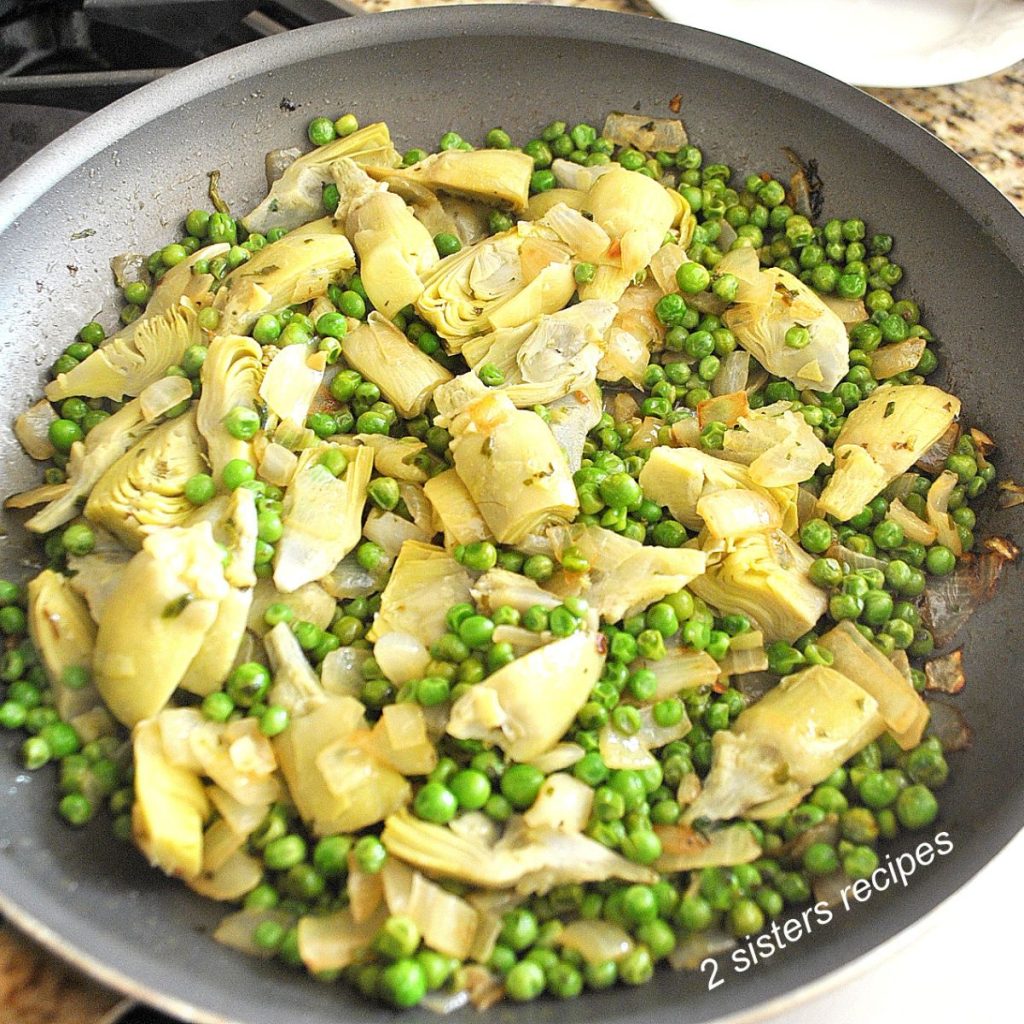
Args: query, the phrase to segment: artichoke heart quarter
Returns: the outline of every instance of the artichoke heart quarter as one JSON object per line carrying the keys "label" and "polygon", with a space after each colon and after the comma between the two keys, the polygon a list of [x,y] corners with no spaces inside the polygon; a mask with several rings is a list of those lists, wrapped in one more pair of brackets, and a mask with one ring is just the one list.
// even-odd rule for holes
{"label": "artichoke heart quarter", "polygon": [[517,409],[506,396],[489,393],[472,404],[453,421],[451,447],[456,471],[498,542],[514,544],[552,520],[572,520],[578,511],[578,498],[565,455],[545,422],[535,413]]}
{"label": "artichoke heart quarter", "polygon": [[183,524],[195,509],[184,495],[186,482],[194,475],[206,471],[194,410],[170,421],[139,442],[106,471],[93,488],[85,508],[85,517],[116,536],[131,549],[138,549],[146,536],[154,531]]}
{"label": "artichoke heart quarter", "polygon": [[106,601],[98,628],[93,667],[96,686],[110,710],[122,723],[131,726],[159,712],[165,706],[203,644],[229,588],[223,569],[224,552],[214,540],[209,522],[190,527],[164,529],[145,538],[142,550],[128,563],[118,585]]}
{"label": "artichoke heart quarter", "polygon": [[68,372],[61,374],[45,388],[47,398],[55,402],[71,396],[122,400],[125,395],[136,396],[150,384],[163,377],[168,368],[178,363],[189,346],[201,343],[201,333],[194,311],[182,306],[174,306],[163,314],[145,319],[126,337],[116,337],[96,350]]}

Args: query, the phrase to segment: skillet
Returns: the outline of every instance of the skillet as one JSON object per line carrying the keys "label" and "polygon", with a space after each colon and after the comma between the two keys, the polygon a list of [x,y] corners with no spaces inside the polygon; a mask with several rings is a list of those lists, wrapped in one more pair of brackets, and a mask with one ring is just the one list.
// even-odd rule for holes
{"label": "skillet", "polygon": [[[1024,474],[1020,382],[1024,377],[1024,348],[1017,339],[1024,316],[1024,220],[980,175],[921,129],[862,93],[798,64],[741,43],[662,22],[585,10],[502,5],[409,11],[323,25],[251,44],[172,74],[89,118],[8,177],[0,197],[0,423],[0,462],[4,494],[30,486],[39,472],[21,453],[8,425],[41,388],[46,369],[80,324],[96,317],[114,322],[108,257],[126,250],[147,252],[164,243],[183,212],[206,203],[206,172],[218,168],[225,197],[240,212],[263,196],[262,154],[268,149],[301,143],[310,117],[352,110],[362,122],[386,118],[400,147],[432,142],[452,127],[476,140],[495,124],[526,138],[554,117],[599,123],[610,109],[666,116],[677,93],[692,140],[742,173],[764,169],[788,175],[783,145],[817,161],[825,187],[825,216],[860,216],[897,238],[896,257],[906,270],[904,293],[919,301],[942,344],[944,380],[963,400],[966,417],[995,435],[1001,446],[1000,474],[1019,478]],[[0,910],[47,945],[124,992],[197,1024],[320,1024],[393,1018],[343,987],[322,985],[276,965],[258,964],[217,945],[206,935],[223,911],[147,868],[135,850],[114,841],[101,821],[76,834],[56,819],[50,770],[30,776],[18,768],[16,736],[0,737]],[[1024,688],[1018,685],[1024,595],[1012,570],[995,600],[981,609],[965,632],[968,687],[958,700],[974,728],[974,748],[954,757],[940,821],[956,847],[896,893],[881,894],[749,972],[725,974],[726,983],[709,994],[706,976],[661,971],[651,985],[530,1006],[530,1020],[576,1022],[748,1020],[779,1007],[795,992],[863,956],[920,919],[981,869],[1024,824],[1019,722],[1024,718]],[[0,574],[25,577],[35,556],[23,530],[8,517],[0,541]],[[518,1022],[525,1012],[503,1005],[481,1018],[468,1009],[459,1020]],[[1014,527],[1012,511],[988,517],[988,529],[1003,535]],[[427,1011],[413,1011],[406,1022],[435,1020]]]}

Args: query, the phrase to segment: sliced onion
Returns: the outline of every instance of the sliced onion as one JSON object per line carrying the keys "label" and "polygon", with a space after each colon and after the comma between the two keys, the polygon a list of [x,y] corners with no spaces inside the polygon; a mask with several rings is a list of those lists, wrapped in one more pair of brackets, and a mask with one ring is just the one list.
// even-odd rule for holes
{"label": "sliced onion", "polygon": [[304,423],[313,399],[321,385],[326,365],[326,353],[319,352],[311,354],[306,346],[301,344],[287,346],[279,351],[267,368],[259,390],[259,396],[282,421],[290,420],[296,423]]}
{"label": "sliced onion", "polygon": [[577,763],[585,754],[584,748],[575,743],[564,742],[558,744],[549,751],[528,762],[546,775],[566,769]]}
{"label": "sliced onion", "polygon": [[739,419],[748,415],[750,411],[748,397],[745,391],[741,391],[724,394],[699,402],[697,407],[698,423],[701,428],[712,422],[720,422],[729,427],[735,426]]}
{"label": "sliced onion", "polygon": [[761,854],[761,847],[750,830],[745,825],[735,824],[717,829],[709,834],[701,834],[690,825],[656,826],[654,830],[662,845],[662,854],[655,863],[655,868],[664,873],[720,866],[732,866],[756,860]]}
{"label": "sliced onion", "polygon": [[212,874],[220,869],[245,843],[245,838],[236,834],[224,819],[218,819],[207,828],[203,836],[203,849],[202,870],[208,874]]}
{"label": "sliced onion", "polygon": [[779,528],[782,524],[782,516],[778,504],[766,495],[745,489],[715,491],[698,499],[695,512],[704,522],[710,536],[721,539],[734,539]]}
{"label": "sliced onion", "polygon": [[675,153],[688,144],[688,136],[681,120],[665,118],[651,118],[644,115],[612,112],[608,114],[603,129],[602,136],[621,146],[629,146],[645,153],[660,151]]}
{"label": "sliced onion", "polygon": [[369,514],[363,529],[363,536],[377,544],[393,557],[397,557],[403,544],[408,540],[415,541],[426,544],[432,539],[433,533],[426,534],[414,523],[388,511],[376,509]]}
{"label": "sliced onion", "polygon": [[14,432],[23,449],[34,459],[43,460],[52,457],[55,450],[49,439],[49,425],[58,418],[57,414],[52,405],[44,399],[39,401],[16,418],[14,425]]}
{"label": "sliced onion", "polygon": [[750,366],[750,354],[743,349],[737,349],[727,355],[722,361],[720,369],[711,384],[712,395],[717,396],[725,395],[735,392],[745,392]]}
{"label": "sliced onion", "polygon": [[290,927],[294,920],[294,916],[285,911],[274,909],[265,910],[257,909],[244,909],[223,918],[213,933],[213,937],[217,942],[248,955],[268,960],[276,955],[276,950],[258,945],[254,939],[255,930],[265,922],[274,922],[285,928]]}
{"label": "sliced onion", "polygon": [[643,666],[653,672],[657,678],[658,684],[652,700],[659,701],[675,695],[682,690],[711,685],[717,680],[720,674],[720,667],[716,661],[704,652],[685,648],[669,649],[665,657],[657,661],[646,661]]}
{"label": "sliced onion", "polygon": [[409,634],[398,632],[389,632],[378,638],[374,645],[374,657],[388,680],[399,686],[410,680],[422,677],[430,661],[430,655],[423,643],[416,637]]}
{"label": "sliced onion", "polygon": [[292,451],[282,445],[272,442],[265,446],[259,466],[259,476],[269,484],[283,488],[289,484],[297,466],[298,458]]}
{"label": "sliced onion", "polygon": [[916,368],[926,347],[925,338],[909,338],[904,341],[883,346],[871,353],[869,357],[872,375],[878,380],[884,380]]}
{"label": "sliced onion", "polygon": [[869,315],[862,300],[858,299],[846,299],[833,295],[821,293],[816,293],[823,303],[838,316],[841,321],[847,326],[859,324],[867,320]]}
{"label": "sliced onion", "polygon": [[826,552],[826,557],[833,558],[856,572],[867,568],[885,570],[886,562],[868,555],[853,551],[837,543],[833,543]]}
{"label": "sliced onion", "polygon": [[958,482],[957,475],[945,469],[930,487],[927,497],[927,513],[929,523],[935,528],[937,542],[949,547],[957,557],[963,553],[962,542],[954,521],[948,511],[950,497]]}
{"label": "sliced onion", "polygon": [[931,714],[929,732],[939,740],[945,753],[963,750],[970,747],[973,739],[973,732],[961,710],[955,706],[943,700],[931,699],[927,702]]}
{"label": "sliced onion", "polygon": [[218,786],[211,786],[206,789],[208,798],[223,820],[239,837],[246,838],[260,826],[269,811],[269,805],[243,805]]}
{"label": "sliced onion", "polygon": [[957,649],[941,657],[932,659],[925,664],[926,690],[955,694],[960,692],[966,684],[966,680],[963,669],[963,656],[962,649]]}
{"label": "sliced onion", "polygon": [[582,832],[589,821],[594,799],[594,789],[567,773],[559,772],[549,776],[543,783],[536,799],[524,815],[524,823],[531,828],[547,827],[567,832]]}
{"label": "sliced onion", "polygon": [[578,259],[592,263],[600,261],[606,254],[611,244],[611,239],[600,225],[564,203],[560,203],[548,210],[544,217],[544,223],[566,243]]}
{"label": "sliced onion", "polygon": [[213,874],[203,874],[186,882],[192,889],[207,898],[222,901],[231,901],[238,900],[257,886],[263,878],[263,871],[261,863],[241,849],[233,853]]}
{"label": "sliced onion", "polygon": [[916,463],[916,467],[931,475],[937,475],[944,470],[946,459],[953,453],[961,432],[959,423],[953,422],[939,439],[921,457]]}
{"label": "sliced onion", "polygon": [[737,944],[737,940],[719,928],[715,928],[702,932],[696,932],[683,939],[668,956],[668,961],[675,970],[696,970],[705,959],[733,949]]}
{"label": "sliced onion", "polygon": [[906,539],[927,545],[931,544],[935,541],[937,532],[934,526],[923,521],[897,498],[893,498],[888,509],[887,518],[901,527]]}
{"label": "sliced onion", "polygon": [[192,397],[192,384],[187,378],[179,376],[168,376],[159,379],[146,387],[139,396],[140,407],[144,420],[151,422]]}
{"label": "sliced onion", "polygon": [[617,962],[627,956],[634,948],[634,943],[628,932],[618,925],[602,920],[577,920],[565,927],[558,936],[557,941],[563,948],[573,950],[581,955],[588,964],[599,964],[611,961]]}
{"label": "sliced onion", "polygon": [[349,909],[345,909],[329,916],[321,917],[306,916],[300,919],[298,925],[298,949],[304,963],[310,971],[337,970],[349,966],[365,948],[370,945],[384,919],[383,911],[360,923],[355,922]]}
{"label": "sliced onion", "polygon": [[369,873],[360,868],[354,858],[350,856],[346,890],[349,900],[349,907],[354,923],[361,924],[371,919],[382,905],[384,900],[384,887],[381,872]]}

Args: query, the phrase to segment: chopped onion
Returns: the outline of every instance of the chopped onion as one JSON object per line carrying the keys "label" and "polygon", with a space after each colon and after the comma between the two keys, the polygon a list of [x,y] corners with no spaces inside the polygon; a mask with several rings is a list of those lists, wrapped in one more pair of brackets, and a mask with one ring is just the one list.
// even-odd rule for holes
{"label": "chopped onion", "polygon": [[651,272],[662,292],[666,294],[679,291],[676,279],[676,272],[680,266],[690,261],[683,246],[677,243],[669,242],[661,247],[653,256],[650,263]]}
{"label": "chopped onion", "polygon": [[812,890],[816,904],[823,903],[826,907],[833,908],[842,904],[845,898],[844,893],[850,887],[851,879],[844,871],[839,870],[823,876],[816,876],[812,883]]}
{"label": "chopped onion", "polygon": [[760,273],[760,263],[756,250],[750,247],[743,247],[727,252],[715,269],[718,275],[728,273],[736,277],[739,282],[736,298],[737,302],[758,304],[767,301],[772,286],[769,278]]}
{"label": "chopped onion", "polygon": [[780,682],[777,676],[769,672],[752,672],[732,677],[729,684],[748,698],[749,703],[755,703],[761,699]]}
{"label": "chopped onion", "polygon": [[363,537],[381,546],[392,558],[397,557],[405,541],[410,540],[429,543],[433,536],[432,532],[428,534],[423,531],[415,524],[391,512],[378,509],[374,509],[368,517],[363,529]]}
{"label": "chopped onion", "polygon": [[957,475],[945,469],[932,484],[927,495],[927,513],[929,523],[935,528],[937,542],[949,547],[957,557],[963,553],[962,542],[954,521],[948,511],[950,497],[958,482]]}
{"label": "chopped onion", "polygon": [[599,748],[603,762],[611,769],[642,769],[654,765],[655,759],[650,752],[684,736],[690,731],[691,725],[685,714],[677,725],[666,727],[658,726],[654,720],[652,707],[648,705],[639,709],[642,725],[636,733],[628,735],[618,731],[611,723],[603,727],[599,735]]}
{"label": "chopped onion", "polygon": [[289,420],[295,423],[304,423],[313,399],[321,385],[326,364],[326,353],[318,352],[311,355],[306,345],[299,344],[288,346],[280,350],[267,368],[259,390],[259,396],[282,421]]}
{"label": "chopped onion", "polygon": [[190,888],[207,898],[220,901],[235,901],[254,889],[263,879],[263,871],[261,863],[240,848],[216,871],[211,874],[204,874],[186,881]]}
{"label": "chopped onion", "polygon": [[342,969],[354,962],[362,951],[369,946],[384,920],[383,912],[360,923],[355,922],[350,910],[346,909],[324,917],[305,916],[300,919],[298,925],[298,949],[303,962],[311,972]]}
{"label": "chopped onion", "polygon": [[833,543],[826,552],[826,557],[833,558],[856,572],[867,568],[884,570],[886,566],[885,562],[872,556],[853,551],[837,543]]}
{"label": "chopped onion", "polygon": [[645,662],[643,667],[652,671],[658,679],[657,689],[651,700],[660,701],[672,696],[684,689],[691,689],[712,684],[718,679],[720,672],[719,664],[705,652],[685,648],[669,649],[662,660]]}
{"label": "chopped onion", "polygon": [[[323,590],[331,597],[337,600],[350,600],[357,597],[368,596],[379,588],[379,580],[362,567],[353,552],[341,560],[332,572],[320,581]],[[289,603],[298,592],[286,596]]]}
{"label": "chopped onion", "polygon": [[1018,506],[1024,503],[1024,487],[1011,480],[1005,480],[998,483],[999,494],[998,499],[998,505],[1000,509],[1006,509]]}
{"label": "chopped onion", "polygon": [[231,762],[238,771],[255,775],[267,775],[276,770],[277,764],[273,747],[267,737],[261,731],[257,719],[249,716],[226,724],[223,735]]}
{"label": "chopped onion", "polygon": [[944,752],[949,753],[967,749],[971,745],[973,738],[972,730],[961,710],[953,705],[943,700],[930,699],[927,703],[930,713],[929,733],[939,739]]}
{"label": "chopped onion", "polygon": [[255,930],[265,922],[274,922],[285,928],[290,927],[295,917],[285,911],[274,909],[267,910],[251,908],[238,911],[223,918],[213,933],[213,937],[217,942],[248,955],[264,959],[274,958],[277,950],[256,944],[254,937]]}
{"label": "chopped onion", "polygon": [[700,498],[696,505],[696,513],[704,522],[710,536],[730,540],[782,527],[782,516],[778,504],[766,495],[742,488],[737,489],[715,491]]}
{"label": "chopped onion", "polygon": [[598,373],[602,380],[614,381],[625,378],[635,385],[640,386],[643,374],[650,360],[650,350],[634,334],[613,325],[608,334],[605,353],[598,367]]}
{"label": "chopped onion", "polygon": [[240,771],[224,748],[217,734],[205,729],[197,728],[190,733],[189,740],[194,755],[201,765],[204,773],[242,804],[249,805],[262,805],[273,802],[280,797],[280,785],[274,776]]}
{"label": "chopped onion", "polygon": [[187,378],[179,376],[169,376],[158,379],[146,387],[139,396],[140,409],[146,422],[151,422],[192,397],[192,384]]}
{"label": "chopped onion", "polygon": [[425,673],[430,660],[430,653],[418,638],[409,634],[398,632],[389,632],[378,638],[374,645],[374,657],[388,680],[399,686],[410,680],[422,677]]}
{"label": "chopped onion", "polygon": [[559,934],[556,941],[564,948],[573,950],[581,955],[588,964],[599,964],[611,961],[619,961],[632,952],[635,944],[627,931],[618,925],[602,920],[577,920],[566,926]]}
{"label": "chopped onion", "polygon": [[270,485],[284,488],[289,484],[297,466],[298,458],[292,451],[282,445],[272,442],[266,445],[263,451],[259,467],[259,476]]}
{"label": "chopped onion", "polygon": [[659,151],[675,153],[688,144],[688,136],[681,120],[665,118],[651,118],[644,115],[612,112],[607,116],[601,136],[608,139],[617,145],[632,147],[644,153],[652,153]]}
{"label": "chopped onion", "polygon": [[956,422],[952,422],[943,435],[917,460],[916,467],[931,475],[937,475],[944,470],[946,459],[953,453],[961,432],[960,425]]}
{"label": "chopped onion", "polygon": [[218,786],[211,786],[206,789],[208,798],[223,820],[236,834],[244,839],[257,829],[266,817],[270,805],[243,805]]}
{"label": "chopped onion", "polygon": [[197,708],[170,708],[162,711],[157,717],[162,747],[167,760],[173,765],[197,774],[202,771],[202,765],[193,751],[190,740],[192,734],[197,728],[211,731],[217,736],[223,727],[207,720]]}
{"label": "chopped onion", "polygon": [[580,745],[570,742],[564,742],[558,744],[549,751],[528,762],[546,775],[566,769],[577,763],[586,753]]}
{"label": "chopped onion", "polygon": [[938,691],[950,694],[957,694],[964,688],[966,681],[963,669],[963,656],[962,649],[957,649],[941,657],[932,659],[925,664],[926,689],[930,691]]}
{"label": "chopped onion", "polygon": [[678,943],[667,959],[671,966],[677,970],[696,970],[705,959],[733,949],[737,944],[737,940],[719,928],[715,928],[707,931],[692,933]]}
{"label": "chopped onion", "polygon": [[682,824],[671,826],[656,826],[654,830],[662,845],[662,853],[655,863],[655,868],[664,873],[720,866],[732,866],[751,862],[761,855],[761,847],[750,830],[745,825],[739,824],[725,826],[707,834],[702,834],[691,826]]}
{"label": "chopped onion", "polygon": [[594,263],[606,255],[612,240],[601,226],[578,211],[563,203],[559,203],[550,209],[543,218],[544,223],[566,243],[579,260]]}
{"label": "chopped onion", "polygon": [[694,415],[690,415],[676,421],[670,428],[671,440],[672,445],[676,447],[695,447],[699,444],[700,432],[700,424],[698,418]]}
{"label": "chopped onion", "polygon": [[723,358],[720,369],[711,384],[711,391],[713,396],[721,396],[736,392],[745,392],[750,366],[750,354],[743,349],[736,349]]}
{"label": "chopped onion", "polygon": [[384,886],[381,872],[369,873],[360,868],[354,857],[350,855],[346,891],[349,901],[349,907],[354,923],[361,924],[373,918],[384,902]]}
{"label": "chopped onion", "polygon": [[531,828],[548,827],[567,832],[582,832],[590,818],[594,797],[594,789],[567,773],[560,772],[551,775],[545,780],[535,801],[524,815],[524,823]]}
{"label": "chopped onion", "polygon": [[321,684],[326,692],[333,695],[358,697],[364,681],[359,667],[365,659],[365,652],[351,647],[341,647],[329,652],[324,658],[321,664]]}
{"label": "chopped onion", "polygon": [[869,315],[862,300],[858,299],[846,299],[833,295],[821,293],[816,293],[823,303],[847,326],[859,324],[867,320]]}
{"label": "chopped onion", "polygon": [[763,647],[753,648],[745,650],[735,650],[731,646],[724,659],[719,662],[720,669],[723,676],[731,676],[764,671],[768,669],[768,659],[766,651]]}
{"label": "chopped onion", "polygon": [[16,418],[14,425],[14,432],[23,449],[34,459],[43,460],[52,457],[55,450],[49,439],[49,425],[59,417],[50,403],[44,399],[39,401]]}
{"label": "chopped onion", "polygon": [[481,965],[477,964],[470,964],[459,971],[457,979],[463,986],[468,995],[470,1001],[478,1011],[485,1011],[502,999],[504,995],[504,985],[500,978]]}
{"label": "chopped onion", "polygon": [[907,540],[921,543],[927,545],[934,543],[937,533],[935,527],[923,521],[897,498],[893,498],[888,509],[887,518],[901,527]]}
{"label": "chopped onion", "polygon": [[878,380],[884,380],[916,368],[926,347],[925,338],[909,338],[904,341],[883,346],[871,353],[869,357],[872,375]]}
{"label": "chopped onion", "polygon": [[712,422],[721,422],[727,427],[734,427],[741,418],[748,415],[750,411],[748,397],[745,391],[740,391],[719,395],[699,402],[697,408],[698,427],[702,428]]}
{"label": "chopped onion", "polygon": [[302,150],[297,147],[286,148],[280,148],[268,151],[265,156],[265,172],[268,189],[283,176],[285,172],[302,154]]}
{"label": "chopped onion", "polygon": [[223,819],[218,819],[207,828],[203,837],[203,850],[202,871],[211,875],[220,869],[245,843],[245,837],[237,835]]}
{"label": "chopped onion", "polygon": [[811,519],[816,518],[817,514],[817,496],[805,486],[801,484],[797,489],[797,512],[799,525],[802,525]]}

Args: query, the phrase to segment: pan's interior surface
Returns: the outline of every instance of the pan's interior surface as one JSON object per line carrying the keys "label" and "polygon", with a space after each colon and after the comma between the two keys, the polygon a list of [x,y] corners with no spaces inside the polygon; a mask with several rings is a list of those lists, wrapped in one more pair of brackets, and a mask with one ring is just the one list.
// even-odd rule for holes
{"label": "pan's interior surface", "polygon": [[[496,124],[523,138],[555,117],[599,123],[612,108],[665,115],[676,93],[693,141],[742,172],[765,169],[788,174],[783,145],[819,162],[828,216],[858,215],[898,238],[895,257],[907,270],[903,292],[917,299],[942,343],[946,380],[963,399],[966,419],[992,432],[1001,444],[1001,474],[1024,474],[1019,381],[1024,378],[1024,350],[1017,340],[1024,317],[1024,231],[1016,214],[979,176],[924,133],[861,94],[795,64],[740,44],[659,22],[565,9],[480,7],[415,12],[319,27],[217,57],[141,92],[82,126],[7,183],[0,218],[17,217],[0,232],[0,301],[5,327],[0,342],[0,460],[5,494],[33,483],[38,471],[18,450],[8,424],[40,389],[46,368],[79,325],[99,314],[112,320],[109,256],[126,250],[148,252],[165,242],[185,210],[206,204],[206,172],[219,168],[224,195],[240,211],[262,196],[264,150],[303,142],[305,124],[313,115],[354,110],[362,123],[386,118],[400,147],[433,142],[451,127],[475,141]],[[221,949],[205,935],[222,911],[147,868],[135,851],[110,839],[102,823],[75,834],[56,820],[51,770],[28,777],[17,765],[17,738],[0,738],[0,891],[5,901],[88,959],[112,969],[148,997],[190,1019],[311,1024],[386,1017],[347,991]],[[1024,692],[1017,684],[1024,603],[1015,572],[972,622],[965,650],[970,682],[960,701],[976,733],[972,751],[955,756],[940,823],[955,843],[955,852],[918,872],[906,889],[881,894],[743,974],[722,961],[724,984],[708,993],[707,975],[660,973],[653,985],[587,996],[572,1003],[492,1010],[492,1019],[624,1020],[638,1016],[694,1024],[754,1009],[847,964],[921,917],[981,868],[1024,822],[1019,744]],[[0,544],[0,572],[24,576],[31,551],[17,522],[7,519]],[[987,523],[993,532],[1013,530],[1012,513],[997,513]],[[40,195],[26,210],[19,195]]]}

